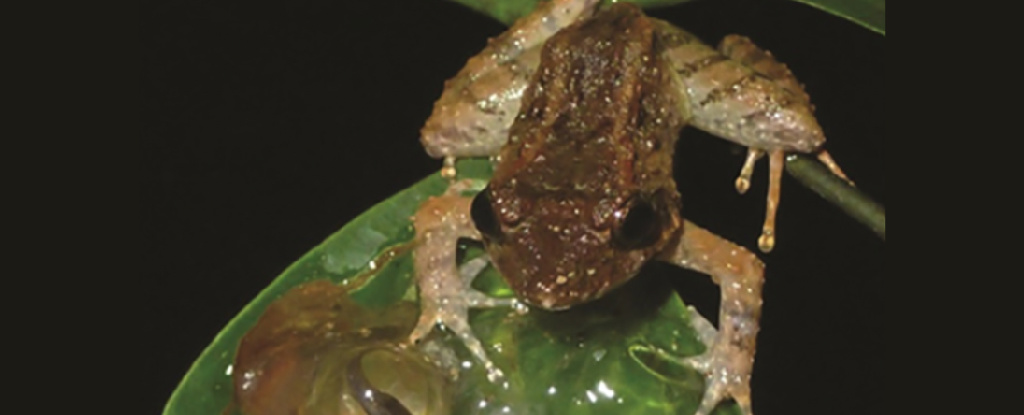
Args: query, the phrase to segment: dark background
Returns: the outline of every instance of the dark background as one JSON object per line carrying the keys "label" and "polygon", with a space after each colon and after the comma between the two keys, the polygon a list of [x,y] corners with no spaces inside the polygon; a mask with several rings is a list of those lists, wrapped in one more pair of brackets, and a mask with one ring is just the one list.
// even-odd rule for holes
{"label": "dark background", "polygon": [[[439,168],[440,163],[424,155],[416,137],[444,83],[504,25],[454,3],[438,0],[413,0],[400,2],[294,1],[274,6],[198,1],[146,6],[143,13],[144,167],[142,171],[144,298],[149,308],[147,330],[154,342],[144,371],[153,382],[146,399],[157,412],[192,362],[226,322],[293,261],[364,210]],[[832,413],[868,413],[882,405],[881,327],[884,242],[788,177],[784,181],[776,251],[762,257],[768,265],[763,322],[754,381],[754,403],[758,415],[812,412],[823,405]],[[884,37],[801,4],[779,1],[704,1],[651,11],[714,43],[728,33],[743,33],[787,63],[807,86],[827,137],[829,150],[862,189],[884,203],[882,60]],[[677,172],[688,218],[743,245],[754,248],[763,215],[767,163],[760,163],[752,189],[743,197],[731,187],[743,157],[739,147],[689,129],[680,141]],[[707,278],[682,273],[679,282],[684,298],[709,311],[716,306],[717,291]]]}

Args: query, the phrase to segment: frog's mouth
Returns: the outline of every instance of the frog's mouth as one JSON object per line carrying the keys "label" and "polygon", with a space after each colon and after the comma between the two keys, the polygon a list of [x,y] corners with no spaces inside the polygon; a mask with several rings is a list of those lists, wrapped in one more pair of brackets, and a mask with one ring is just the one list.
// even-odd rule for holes
{"label": "frog's mouth", "polygon": [[609,291],[617,287],[628,278],[605,278],[610,275],[621,276],[630,274],[618,269],[611,272],[607,269],[590,268],[571,271],[566,273],[541,273],[526,275],[519,275],[520,278],[507,279],[518,298],[529,305],[552,311],[564,310],[573,306],[599,299]]}
{"label": "frog's mouth", "polygon": [[[529,292],[517,291],[517,297],[529,305],[550,311],[558,311],[567,309],[573,306],[593,301],[598,299],[605,295],[610,290],[615,288],[610,281],[605,281],[596,287],[591,289],[576,289],[572,288],[562,289],[559,287],[552,289],[545,289],[533,290]],[[554,277],[557,281],[558,276]]]}
{"label": "frog's mouth", "polygon": [[543,297],[538,304],[530,304],[532,305],[546,310],[553,311],[559,311],[564,310],[570,308],[570,304],[561,304],[557,302],[555,298],[551,297]]}
{"label": "frog's mouth", "polygon": [[488,252],[496,267],[519,299],[527,304],[547,310],[562,310],[580,304],[596,300],[631,278],[650,255],[648,250],[623,250],[616,247],[610,241],[610,231],[595,231],[587,227],[571,225],[565,229],[531,224],[530,228],[520,227],[514,232],[506,232],[501,240],[495,240],[487,245]]}

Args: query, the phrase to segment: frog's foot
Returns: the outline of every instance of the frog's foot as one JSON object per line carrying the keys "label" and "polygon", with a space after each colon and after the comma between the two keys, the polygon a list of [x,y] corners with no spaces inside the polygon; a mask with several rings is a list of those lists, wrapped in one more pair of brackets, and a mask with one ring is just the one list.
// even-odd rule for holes
{"label": "frog's foot", "polygon": [[695,415],[709,415],[721,401],[730,398],[736,402],[744,415],[752,415],[750,388],[749,384],[754,360],[752,351],[733,345],[726,339],[722,338],[709,321],[702,317],[692,305],[689,309],[691,322],[700,340],[707,348],[706,352],[698,356],[688,358],[683,361],[705,376],[705,391]]}
{"label": "frog's foot", "polygon": [[436,294],[440,291],[421,291],[421,314],[416,326],[409,337],[409,343],[413,344],[430,333],[435,325],[440,324],[455,334],[473,355],[483,366],[490,382],[498,382],[505,376],[488,357],[482,344],[472,331],[469,321],[469,308],[516,306],[516,301],[512,298],[494,298],[469,287],[473,280],[487,265],[488,261],[486,257],[478,257],[463,264],[458,270],[458,276],[451,275],[445,278],[450,282],[461,285],[461,291],[445,293],[433,297],[423,292]]}
{"label": "frog's foot", "polygon": [[503,375],[487,357],[484,348],[471,329],[468,316],[470,307],[494,307],[514,304],[513,299],[499,299],[491,298],[470,288],[472,281],[487,265],[487,257],[482,257],[471,260],[459,267],[456,261],[459,238],[480,239],[479,234],[473,226],[469,213],[472,197],[463,196],[463,191],[480,187],[474,181],[462,180],[452,183],[444,194],[430,198],[422,204],[413,217],[413,223],[416,233],[413,251],[415,276],[419,290],[421,314],[416,326],[409,336],[409,343],[414,343],[429,334],[437,324],[441,324],[457,335],[471,352],[484,366],[490,380],[495,381]]}

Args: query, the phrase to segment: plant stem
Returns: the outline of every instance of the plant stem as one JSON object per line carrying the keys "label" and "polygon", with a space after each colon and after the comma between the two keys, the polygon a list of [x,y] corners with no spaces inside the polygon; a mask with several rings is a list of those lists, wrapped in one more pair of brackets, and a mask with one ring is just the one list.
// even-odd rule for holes
{"label": "plant stem", "polygon": [[831,173],[825,166],[813,159],[803,155],[792,155],[787,158],[785,167],[787,172],[804,185],[841,209],[849,215],[864,224],[885,241],[885,208],[865,194],[845,181]]}

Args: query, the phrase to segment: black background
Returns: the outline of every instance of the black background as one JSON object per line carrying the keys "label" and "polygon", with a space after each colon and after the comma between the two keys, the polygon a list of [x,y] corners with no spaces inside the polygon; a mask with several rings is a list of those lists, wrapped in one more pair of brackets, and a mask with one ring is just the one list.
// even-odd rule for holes
{"label": "black background", "polygon": [[[416,0],[399,2],[294,1],[274,5],[198,1],[146,6],[143,13],[143,259],[149,335],[155,340],[144,369],[153,382],[146,398],[158,412],[189,366],[224,324],[289,264],[364,210],[439,168],[440,163],[424,155],[417,134],[447,78],[504,26],[457,4],[439,0]],[[776,251],[762,257],[768,265],[763,322],[754,381],[754,403],[757,414],[812,413],[823,406],[831,413],[867,413],[881,406],[882,295],[884,242],[788,177],[784,181]],[[884,37],[801,4],[779,1],[705,1],[650,11],[693,32],[712,44],[728,33],[745,34],[788,64],[806,85],[828,138],[828,149],[863,190],[884,203],[882,60]],[[731,144],[689,129],[679,141],[677,174],[688,218],[743,245],[754,248],[763,213],[767,168],[760,162],[752,190],[740,197],[731,187],[743,153]],[[703,277],[679,271],[684,298],[712,311],[718,291]]]}

